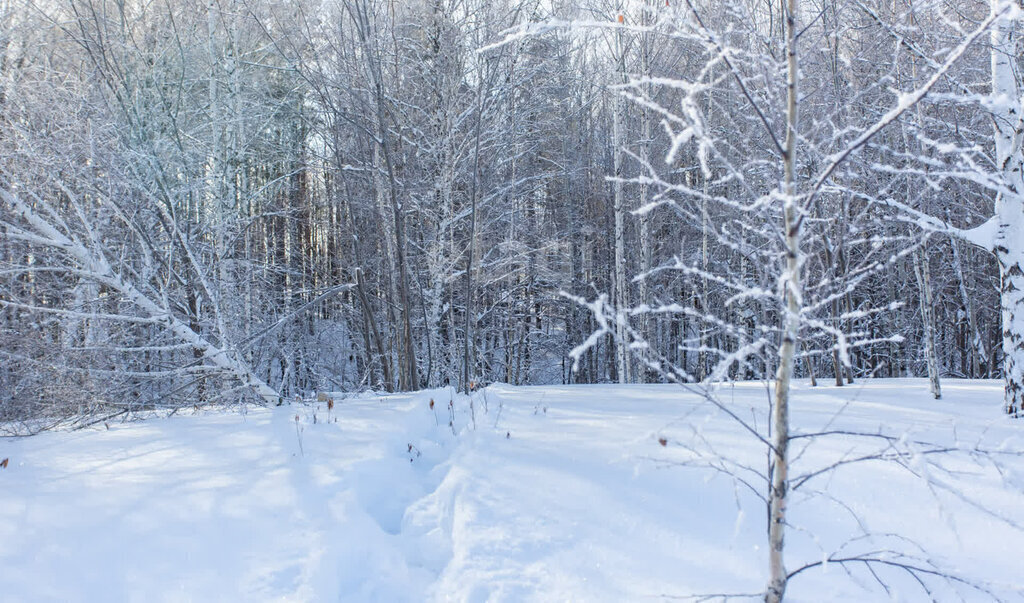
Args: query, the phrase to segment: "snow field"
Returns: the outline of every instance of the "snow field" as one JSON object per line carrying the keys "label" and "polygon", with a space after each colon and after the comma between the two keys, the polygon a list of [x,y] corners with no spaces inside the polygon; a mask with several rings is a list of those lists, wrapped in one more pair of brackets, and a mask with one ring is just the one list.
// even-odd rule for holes
{"label": "snow field", "polygon": [[[517,387],[494,385],[468,399],[445,389],[406,395],[371,395],[337,401],[329,420],[325,404],[205,413],[0,441],[0,457],[11,458],[0,484],[0,601],[583,601],[667,600],[699,593],[755,593],[763,589],[767,572],[762,478],[768,457],[756,440],[713,407],[675,385]],[[1005,600],[1022,600],[1024,533],[1014,522],[1024,504],[1024,459],[1011,452],[1024,449],[1021,425],[999,413],[1000,383],[980,381],[945,381],[943,401],[931,401],[925,380],[881,380],[842,388],[797,386],[793,407],[794,434],[829,430],[833,435],[795,440],[786,566],[792,571],[807,563],[883,550],[903,551],[978,583]],[[788,601],[929,601],[920,584],[896,567],[875,568],[886,588],[864,567],[834,562],[805,570],[789,584]],[[719,387],[718,399],[762,431],[768,405],[764,383]],[[932,579],[925,583],[935,600],[986,600],[989,595],[958,583]],[[887,445],[849,432],[899,434],[901,441]],[[865,455],[915,451],[883,461],[847,462]],[[933,454],[926,441],[950,450]],[[974,453],[979,448],[999,450],[995,456]],[[814,473],[844,460],[833,472]]]}

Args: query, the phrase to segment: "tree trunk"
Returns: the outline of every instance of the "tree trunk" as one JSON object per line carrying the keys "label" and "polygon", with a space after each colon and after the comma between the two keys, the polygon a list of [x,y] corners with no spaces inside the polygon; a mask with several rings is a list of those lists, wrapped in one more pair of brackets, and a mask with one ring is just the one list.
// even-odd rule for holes
{"label": "tree trunk", "polygon": [[483,72],[481,70],[476,97],[476,120],[474,138],[474,155],[470,197],[470,224],[465,281],[466,296],[462,382],[464,393],[469,394],[470,390],[470,381],[472,376],[471,357],[473,298],[473,285],[472,276],[475,247],[476,231],[480,144],[482,113]]}
{"label": "tree trunk", "polygon": [[[650,212],[644,212],[639,217],[640,272],[645,276],[638,281],[639,304],[649,304],[648,283],[647,274],[653,266],[653,258],[650,228],[651,219]],[[651,129],[651,115],[647,108],[639,107],[640,127],[640,142],[638,156],[644,170],[649,163],[649,157],[652,134]],[[646,31],[640,34],[640,76],[649,79],[651,72],[652,34]],[[651,323],[648,312],[641,315],[640,333],[648,345],[656,346],[656,342],[651,342]],[[648,0],[645,1],[641,9],[641,26],[650,27],[653,23],[653,8]],[[650,186],[646,180],[640,184],[639,205],[643,208],[650,200]],[[646,365],[640,362],[635,377],[637,383],[646,382]],[[645,97],[650,98],[652,90],[651,85],[644,83],[641,88]]]}
{"label": "tree trunk", "polygon": [[783,223],[786,251],[781,293],[785,301],[780,349],[772,417],[772,460],[770,469],[771,481],[769,495],[769,581],[765,599],[767,603],[781,603],[787,585],[788,575],[784,565],[784,533],[788,495],[788,462],[790,390],[800,326],[801,292],[801,274],[800,226],[795,184],[798,105],[797,18],[798,0],[788,0],[786,15],[787,83],[787,130],[784,159],[783,208]]}
{"label": "tree trunk", "polygon": [[411,318],[412,308],[406,254],[406,240],[403,205],[399,197],[398,184],[392,159],[386,116],[386,103],[380,67],[372,40],[377,33],[373,28],[368,6],[357,2],[352,12],[366,57],[367,66],[373,88],[374,102],[376,147],[379,151],[388,181],[387,186],[394,227],[396,268],[398,284],[400,333],[398,349],[399,355],[399,388],[406,391],[419,389],[419,380],[415,349],[412,334]]}
{"label": "tree trunk", "polygon": [[813,363],[810,356],[805,353],[804,358],[805,362],[805,366],[808,372],[809,379],[811,387],[817,387],[817,382],[814,370]]}
{"label": "tree trunk", "polygon": [[913,262],[916,279],[920,290],[919,305],[923,326],[923,335],[927,370],[931,392],[935,399],[941,399],[941,389],[939,371],[939,366],[935,342],[934,321],[932,313],[933,303],[930,284],[930,273],[927,259],[922,247],[913,254]]}
{"label": "tree trunk", "polygon": [[965,274],[963,268],[963,263],[959,248],[959,242],[955,238],[951,242],[954,267],[958,281],[958,290],[960,294],[966,316],[968,332],[966,336],[968,340],[965,345],[970,360],[968,376],[972,378],[979,378],[981,371],[981,359],[986,358],[983,339],[977,325],[977,314],[974,307],[974,303],[968,292]]}
{"label": "tree trunk", "polygon": [[[1018,45],[1015,19],[1003,18],[998,20],[992,30],[992,47],[991,62],[994,97],[1001,99],[994,120],[996,159],[1007,191],[997,197],[995,205],[996,231],[992,245],[999,263],[1001,279],[1002,346],[1004,355],[1005,411],[1016,418],[1022,416],[1024,397],[1024,301],[1024,196],[1024,152],[1021,139],[1022,119],[1020,97],[1020,83],[1017,78],[1016,67]],[[994,10],[1001,4],[999,0],[992,0]]]}
{"label": "tree trunk", "polygon": [[[614,234],[614,289],[616,312],[615,336],[614,340],[618,383],[630,383],[630,353],[625,321],[629,304],[627,280],[625,274],[625,238],[623,174],[623,157],[625,109],[625,102],[620,94],[613,92],[613,167],[614,171],[613,192]],[[625,50],[621,26],[616,32],[615,44],[619,75],[625,83]]]}

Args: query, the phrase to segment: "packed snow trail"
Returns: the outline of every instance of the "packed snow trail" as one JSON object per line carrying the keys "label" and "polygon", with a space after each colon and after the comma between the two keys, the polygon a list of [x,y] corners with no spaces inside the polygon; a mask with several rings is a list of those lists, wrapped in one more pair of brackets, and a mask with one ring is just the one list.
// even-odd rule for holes
{"label": "packed snow trail", "polygon": [[0,480],[0,593],[0,601],[192,600],[394,600],[402,595],[413,601],[432,579],[431,573],[405,564],[401,549],[394,544],[405,506],[423,494],[424,484],[435,478],[403,455],[410,439],[439,462],[449,444],[422,408],[426,394],[379,396],[337,403],[329,423],[325,407],[290,405],[235,414],[216,413],[110,425],[110,429],[44,434],[26,439],[6,439],[0,453],[13,459]]}
{"label": "packed snow trail", "polygon": [[[713,468],[696,466],[693,451],[710,452],[735,466],[763,470],[766,456],[750,436],[696,396],[665,385],[512,387],[496,385],[466,398],[446,390],[339,400],[329,415],[325,405],[288,405],[239,413],[214,412],[0,440],[0,458],[11,458],[0,482],[0,601],[390,601],[654,600],[700,593],[758,592],[765,586],[764,505],[741,482]],[[995,465],[957,456],[936,467],[914,457],[899,463],[859,463],[810,479],[793,493],[787,561],[792,569],[838,550],[856,552],[861,532],[902,534],[924,546],[928,558],[1013,600],[1024,600],[1019,562],[1024,532],[1010,524],[1024,506],[1024,460],[1012,454]],[[949,446],[1024,450],[1018,424],[1000,414],[1001,383],[945,381],[945,400],[931,401],[925,380],[871,381],[854,387],[798,387],[794,400],[794,433],[818,430],[908,433],[907,441],[926,440]],[[789,586],[788,601],[922,601],[923,590],[896,571],[884,576],[892,589],[888,594],[867,574],[828,565],[800,574]],[[865,443],[837,436],[794,444],[795,476],[861,454]],[[758,423],[766,412],[766,386],[752,383],[720,388],[719,399]],[[931,585],[938,600],[984,600],[977,591],[937,582]],[[903,540],[875,537],[865,542],[905,549]]]}

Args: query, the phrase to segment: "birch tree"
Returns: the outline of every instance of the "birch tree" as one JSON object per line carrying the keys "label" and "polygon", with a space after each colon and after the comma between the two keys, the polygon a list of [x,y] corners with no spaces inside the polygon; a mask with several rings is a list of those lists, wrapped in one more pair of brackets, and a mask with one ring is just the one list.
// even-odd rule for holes
{"label": "birch tree", "polygon": [[1002,279],[1000,300],[1002,317],[1005,390],[1005,411],[1018,418],[1024,409],[1024,180],[1024,126],[1021,99],[1021,74],[1018,62],[1020,50],[1018,30],[1019,4],[1009,5],[993,0],[993,13],[1007,13],[996,24],[991,33],[993,111],[995,138],[995,163],[1004,188],[997,194],[993,222],[987,223],[986,236],[970,237],[996,253]]}
{"label": "birch tree", "polygon": [[[645,357],[648,367],[702,395],[764,445],[769,462],[757,479],[764,489],[768,540],[766,601],[783,601],[789,579],[804,569],[786,569],[785,536],[793,521],[786,513],[793,480],[789,415],[793,402],[792,389],[800,345],[828,336],[841,363],[850,370],[856,349],[901,340],[901,335],[861,328],[868,317],[899,307],[853,308],[837,315],[833,305],[920,248],[920,242],[890,234],[870,209],[887,203],[887,193],[857,186],[889,172],[885,165],[858,159],[891,134],[982,39],[1003,14],[993,10],[940,58],[929,57],[929,72],[907,89],[892,92],[880,80],[866,84],[861,95],[872,95],[875,106],[868,116],[800,94],[802,88],[816,89],[818,97],[839,79],[804,67],[817,41],[810,35],[813,25],[802,20],[800,2],[789,0],[781,6],[781,29],[764,28],[761,13],[732,6],[731,18],[714,18],[714,8],[687,2],[673,16],[672,39],[702,49],[704,61],[686,71],[686,78],[635,77],[630,81],[629,98],[658,114],[670,143],[665,163],[670,167],[692,146],[709,186],[700,188],[656,164],[642,165],[646,173],[633,181],[648,181],[660,191],[640,213],[669,211],[693,223],[701,223],[705,201],[725,209],[710,233],[720,244],[736,250],[741,268],[750,260],[765,267],[774,287],[758,287],[743,268],[730,272],[708,269],[679,255],[637,278],[654,280],[672,272],[713,282],[732,292],[721,307],[701,312],[679,302],[621,308],[603,294],[591,301],[575,298],[592,312],[599,328],[572,353],[577,361],[604,336],[626,332],[635,349],[652,350],[636,323],[645,313],[690,316],[719,330],[727,337],[711,352],[716,358],[708,376],[696,387],[694,375],[662,352]],[[775,367],[767,430],[741,417],[715,392],[715,383],[757,365]],[[813,261],[806,249],[830,249],[831,219],[817,216],[820,206],[841,196],[855,203],[842,235],[850,247],[840,280],[832,268]],[[674,89],[675,107],[655,102],[644,88],[648,84]],[[754,302],[760,308],[760,319],[748,323],[743,306]],[[706,112],[704,99],[723,107],[722,116]],[[884,563],[867,555],[859,559],[867,566]],[[732,105],[720,104],[729,94],[741,101]],[[731,470],[749,477],[750,467],[735,467]]]}
{"label": "birch tree", "polygon": [[[1020,3],[991,0],[989,21],[994,21],[989,37],[990,47],[990,95],[981,103],[991,116],[994,139],[991,172],[982,168],[975,161],[976,152],[958,147],[947,152],[952,166],[951,175],[973,181],[989,189],[995,197],[991,218],[972,228],[957,228],[942,218],[892,199],[888,202],[926,230],[943,232],[994,253],[1001,273],[1000,308],[1002,328],[1001,346],[1005,388],[1004,411],[1014,417],[1020,417],[1024,396],[1024,323],[1020,309],[1024,300],[1024,280],[1022,239],[1024,224],[1020,216],[1024,215],[1021,174],[1024,161],[1021,132],[1021,80],[1019,62],[1018,21],[1020,17]],[[979,96],[962,87],[958,92],[963,94],[967,103],[974,103]],[[920,50],[912,47],[913,54],[920,54]]]}

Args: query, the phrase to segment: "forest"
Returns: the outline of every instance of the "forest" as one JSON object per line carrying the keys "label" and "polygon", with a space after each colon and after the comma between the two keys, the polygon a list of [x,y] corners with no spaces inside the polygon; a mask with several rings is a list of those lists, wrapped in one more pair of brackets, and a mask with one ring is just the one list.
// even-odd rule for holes
{"label": "forest", "polygon": [[14,600],[476,601],[589,600],[927,601],[1021,600],[1020,552],[1024,546],[1024,454],[1018,420],[1024,407],[1024,0],[0,0],[0,518],[0,583]]}
{"label": "forest", "polygon": [[1006,379],[1005,413],[1019,414],[1024,393],[1024,209],[1019,5],[997,0],[164,0],[2,0],[0,18],[0,422],[253,400],[274,403],[324,390],[408,391],[448,385],[465,390],[494,381],[515,384],[710,382],[802,378],[838,384],[879,377],[928,376],[938,399],[941,377]]}

